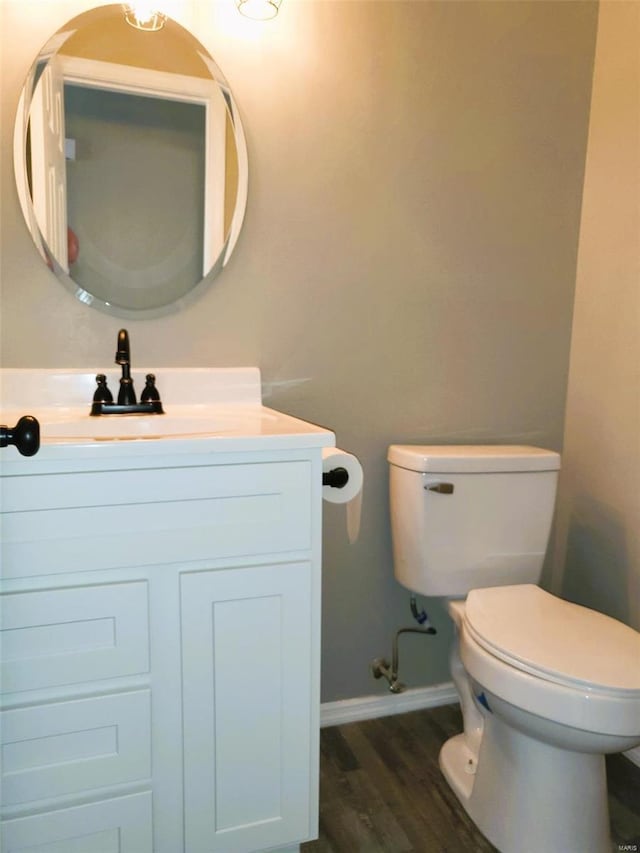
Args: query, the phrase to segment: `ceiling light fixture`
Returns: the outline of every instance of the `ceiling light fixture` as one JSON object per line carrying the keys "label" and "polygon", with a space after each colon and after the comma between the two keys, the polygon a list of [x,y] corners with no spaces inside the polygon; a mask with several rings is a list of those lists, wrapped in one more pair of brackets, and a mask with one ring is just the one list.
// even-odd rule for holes
{"label": "ceiling light fixture", "polygon": [[282,0],[237,0],[237,7],[241,14],[254,20],[267,20],[275,17],[278,13]]}
{"label": "ceiling light fixture", "polygon": [[162,29],[167,19],[167,15],[159,11],[153,4],[147,0],[137,0],[137,2],[127,4],[123,4],[123,8],[125,19],[128,24],[136,29],[148,32],[154,32]]}

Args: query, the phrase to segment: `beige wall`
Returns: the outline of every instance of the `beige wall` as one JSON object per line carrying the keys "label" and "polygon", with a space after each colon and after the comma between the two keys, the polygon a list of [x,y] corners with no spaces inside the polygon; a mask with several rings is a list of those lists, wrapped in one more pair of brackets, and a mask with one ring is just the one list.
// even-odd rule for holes
{"label": "beige wall", "polygon": [[[285,0],[278,18],[262,26],[239,18],[230,0],[211,4],[194,2],[191,17],[198,35],[228,76],[244,117],[251,168],[246,222],[230,264],[204,296],[182,313],[152,321],[128,322],[134,363],[156,366],[160,385],[163,365],[258,365],[262,369],[268,404],[335,429],[339,444],[360,456],[366,476],[360,540],[349,546],[341,509],[325,506],[323,698],[327,700],[382,691],[385,685],[371,679],[368,668],[373,657],[389,653],[393,631],[410,621],[407,592],[394,583],[388,519],[386,447],[393,442],[531,442],[559,450],[561,444],[597,7],[583,2],[347,2],[343,0]],[[40,263],[21,218],[12,178],[11,127],[20,85],[32,58],[51,31],[89,5],[81,0],[0,0],[3,18],[2,117],[2,359],[5,366],[100,366],[110,371],[119,321],[77,304]],[[435,638],[406,637],[400,676],[413,686],[446,680],[449,628],[441,606],[427,605],[440,632]]]}
{"label": "beige wall", "polygon": [[602,2],[600,9],[580,238],[564,448],[564,460],[559,501],[558,544],[553,581],[556,590],[569,598],[612,615],[640,629],[640,6],[637,2]]}

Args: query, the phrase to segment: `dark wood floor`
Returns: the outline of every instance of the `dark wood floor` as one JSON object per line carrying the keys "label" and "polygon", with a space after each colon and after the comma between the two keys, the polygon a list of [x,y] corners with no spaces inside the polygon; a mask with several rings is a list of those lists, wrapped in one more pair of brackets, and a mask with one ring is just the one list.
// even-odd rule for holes
{"label": "dark wood floor", "polygon": [[[476,829],[441,775],[438,765],[439,748],[448,737],[461,731],[461,719],[458,705],[432,709],[323,729],[321,733],[320,838],[301,846],[301,853],[468,853],[488,853],[496,850]],[[612,852],[640,853],[640,769],[623,756],[610,756],[607,760],[611,824]],[[558,851],[539,851],[543,853],[562,853]]]}

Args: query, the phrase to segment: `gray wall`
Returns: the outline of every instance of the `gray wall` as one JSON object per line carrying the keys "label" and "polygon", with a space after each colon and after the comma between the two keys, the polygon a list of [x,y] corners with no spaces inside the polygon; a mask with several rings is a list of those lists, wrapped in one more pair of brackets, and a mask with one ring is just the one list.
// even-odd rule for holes
{"label": "gray wall", "polygon": [[581,229],[564,446],[564,465],[560,480],[557,547],[553,578],[554,590],[568,598],[614,616],[640,630],[640,104],[640,5],[636,2],[606,2],[601,4],[597,43]]}
{"label": "gray wall", "polygon": [[[75,86],[65,86],[65,135],[76,142],[76,158],[66,164],[68,224],[77,235],[81,251],[71,269],[74,282],[98,298],[115,305],[145,309],[174,302],[190,292],[202,277],[203,261],[205,152],[205,109],[202,105]],[[156,274],[148,281],[149,269]]]}
{"label": "gray wall", "polygon": [[[388,517],[386,449],[390,442],[531,442],[559,450],[561,445],[597,6],[580,2],[285,2],[277,19],[263,26],[243,21],[230,4],[194,4],[197,34],[227,74],[243,113],[250,158],[249,202],[244,228],[231,263],[204,296],[182,313],[156,320],[129,322],[134,362],[161,367],[257,365],[262,369],[268,404],[335,429],[339,445],[359,455],[366,475],[361,536],[354,546],[347,541],[343,511],[325,507],[323,694],[324,701],[384,691],[368,674],[370,659],[389,652],[393,631],[410,621],[407,592],[394,583]],[[3,0],[2,139],[2,359],[4,366],[110,366],[119,321],[78,305],[43,266],[31,245],[12,184],[11,127],[20,85],[31,59],[49,33],[89,3],[77,0],[39,4],[39,16],[30,15],[28,0]],[[429,602],[429,612],[440,632],[435,638],[407,637],[400,676],[413,687],[447,680],[449,631],[442,607]]]}
{"label": "gray wall", "polygon": [[67,163],[66,178],[68,225],[75,230],[81,250],[71,269],[73,281],[101,300],[129,308],[149,309],[181,299],[203,278],[203,260],[205,153],[205,109],[202,105],[75,86],[65,86],[65,135],[75,140],[76,157]]}

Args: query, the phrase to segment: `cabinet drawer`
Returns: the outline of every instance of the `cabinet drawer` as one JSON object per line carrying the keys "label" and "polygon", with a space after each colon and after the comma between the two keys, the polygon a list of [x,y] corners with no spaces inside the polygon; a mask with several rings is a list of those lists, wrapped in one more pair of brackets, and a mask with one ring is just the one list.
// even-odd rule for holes
{"label": "cabinet drawer", "polygon": [[150,749],[150,697],[148,689],[126,693],[46,704],[9,710],[1,714],[2,748],[2,789],[4,806],[12,806],[73,793],[84,792],[121,783],[146,780],[151,776]]}
{"label": "cabinet drawer", "polygon": [[9,478],[4,481],[2,528],[3,554],[3,576],[7,578],[225,557],[303,550],[310,548],[311,526],[311,466],[307,460],[284,462],[64,474]]}
{"label": "cabinet drawer", "polygon": [[63,588],[50,590],[7,593],[0,596],[1,620],[0,638],[2,661],[0,676],[2,693],[8,693],[64,685],[147,672],[149,667],[148,594],[146,580],[126,583]]}
{"label": "cabinet drawer", "polygon": [[1,849],[6,853],[81,853],[152,853],[152,810],[150,793],[140,793],[42,814],[8,820],[3,823]]}

